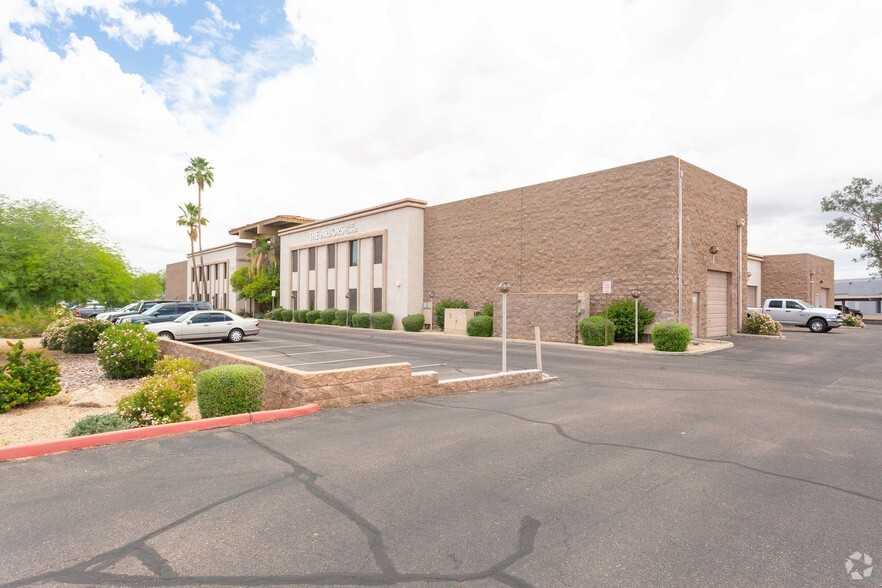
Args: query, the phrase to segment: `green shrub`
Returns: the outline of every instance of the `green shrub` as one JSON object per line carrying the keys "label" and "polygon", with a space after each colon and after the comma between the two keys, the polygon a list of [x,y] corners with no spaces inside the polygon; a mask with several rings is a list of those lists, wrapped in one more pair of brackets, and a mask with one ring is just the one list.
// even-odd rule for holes
{"label": "green shrub", "polygon": [[180,422],[190,420],[185,414],[186,405],[194,398],[195,387],[193,374],[183,370],[165,374],[152,376],[140,383],[137,391],[120,399],[116,413],[138,427]]}
{"label": "green shrub", "polygon": [[742,325],[742,332],[748,334],[766,335],[769,336],[780,335],[782,328],[782,324],[776,321],[769,315],[757,312],[755,312],[746,318]]}
{"label": "green shrub", "polygon": [[306,323],[308,322],[307,317],[307,315],[309,311],[305,310],[300,310],[296,312],[297,320],[297,322],[302,323]]}
{"label": "green shrub", "polygon": [[350,317],[350,323],[353,327],[358,328],[371,328],[370,319],[370,315],[367,313],[353,313]]}
{"label": "green shrub", "polygon": [[129,429],[133,427],[132,423],[119,415],[115,413],[105,413],[107,414],[90,415],[83,418],[76,422],[73,428],[67,433],[67,437],[73,437]]}
{"label": "green shrub", "polygon": [[418,314],[411,314],[404,317],[401,320],[404,330],[410,332],[418,332],[423,330],[425,319],[424,315],[422,313]]}
{"label": "green shrub", "polygon": [[386,330],[390,330],[393,328],[394,320],[394,315],[387,312],[374,312],[369,315],[369,324],[372,329]]}
{"label": "green shrub", "polygon": [[336,324],[343,326],[351,326],[351,318],[354,313],[352,311],[342,310],[337,310],[335,317]]}
{"label": "green shrub", "polygon": [[[607,308],[607,317],[616,325],[615,337],[615,341],[620,342],[633,342],[635,333],[634,330],[634,299],[630,298],[611,301]],[[648,310],[641,299],[638,304],[638,330],[641,335],[646,327],[653,322],[655,316],[654,312]]]}
{"label": "green shrub", "polygon": [[5,351],[6,363],[0,366],[0,413],[4,413],[13,407],[26,405],[58,394],[62,390],[59,382],[60,376],[60,370],[57,362],[50,358],[42,357],[43,352],[25,352],[23,342],[19,341],[14,344],[9,344],[10,349]]}
{"label": "green shrub", "polygon": [[178,372],[183,372],[188,373],[195,377],[198,372],[203,370],[204,366],[199,362],[191,359],[168,356],[154,363],[153,371],[155,375],[169,375]]}
{"label": "green shrub", "polygon": [[70,327],[80,321],[71,315],[66,313],[48,325],[44,331],[41,340],[41,345],[49,350],[62,350],[64,341]]}
{"label": "green shrub", "polygon": [[83,353],[93,353],[95,345],[100,335],[111,326],[111,322],[92,319],[86,320],[78,320],[69,327],[64,339],[62,350],[66,353],[76,354]]}
{"label": "green shrub", "polygon": [[583,344],[591,346],[599,346],[612,345],[615,338],[615,324],[601,315],[596,315],[583,318],[578,322],[578,327]]}
{"label": "green shrub", "polygon": [[99,363],[108,379],[123,379],[147,376],[151,374],[155,363],[160,356],[160,350],[157,335],[146,330],[142,324],[125,323],[109,328],[101,334],[95,345],[95,352]]}
{"label": "green shrub", "polygon": [[281,319],[279,320],[286,322],[292,322],[294,314],[293,310],[287,309],[283,309],[281,313]]}
{"label": "green shrub", "polygon": [[5,338],[16,339],[40,336],[49,324],[58,319],[60,315],[71,316],[69,310],[52,307],[48,308],[21,308],[14,310],[6,310],[0,309],[0,337]]}
{"label": "green shrub", "polygon": [[467,322],[467,327],[466,331],[469,336],[482,337],[491,337],[493,334],[493,317],[485,315],[476,315]]}
{"label": "green shrub", "polygon": [[254,318],[261,319],[267,318],[266,317],[266,313],[257,311],[254,315]]}
{"label": "green shrub", "polygon": [[321,317],[320,311],[316,310],[306,311],[306,322],[308,323],[315,324]]}
{"label": "green shrub", "polygon": [[444,298],[434,305],[434,311],[435,323],[442,331],[444,327],[444,311],[448,308],[468,308],[468,302],[460,299],[454,299]]}
{"label": "green shrub", "polygon": [[842,318],[845,326],[854,327],[865,328],[865,324],[860,316],[850,313],[843,313]]}
{"label": "green shrub", "polygon": [[494,317],[494,309],[493,302],[486,301],[482,306],[481,310],[475,313],[477,317],[479,315],[484,316]]}
{"label": "green shrub", "polygon": [[260,410],[265,384],[265,377],[262,371],[256,367],[244,365],[224,365],[203,371],[196,377],[196,392],[200,415],[205,418],[247,413]]}
{"label": "green shrub", "polygon": [[336,320],[337,309],[331,308],[320,311],[321,316],[322,324],[329,325],[334,325]]}
{"label": "green shrub", "polygon": [[687,349],[692,338],[690,330],[686,325],[675,321],[666,321],[658,324],[652,329],[652,341],[656,350],[670,352],[682,352]]}
{"label": "green shrub", "polygon": [[271,320],[281,321],[282,319],[282,313],[284,309],[282,308],[275,308],[270,311],[269,316]]}

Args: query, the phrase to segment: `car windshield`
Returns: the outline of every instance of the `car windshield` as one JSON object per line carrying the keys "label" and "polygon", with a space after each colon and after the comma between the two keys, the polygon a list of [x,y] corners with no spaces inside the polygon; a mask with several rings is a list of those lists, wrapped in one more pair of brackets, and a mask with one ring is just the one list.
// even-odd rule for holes
{"label": "car windshield", "polygon": [[814,306],[802,300],[800,300],[798,298],[797,302],[804,306],[807,310],[808,309],[814,308]]}
{"label": "car windshield", "polygon": [[186,321],[191,319],[195,313],[195,311],[191,311],[182,315],[173,321],[173,322],[180,323],[185,323]]}
{"label": "car windshield", "polygon": [[119,310],[123,311],[127,311],[135,309],[137,307],[137,303],[132,303],[128,305]]}

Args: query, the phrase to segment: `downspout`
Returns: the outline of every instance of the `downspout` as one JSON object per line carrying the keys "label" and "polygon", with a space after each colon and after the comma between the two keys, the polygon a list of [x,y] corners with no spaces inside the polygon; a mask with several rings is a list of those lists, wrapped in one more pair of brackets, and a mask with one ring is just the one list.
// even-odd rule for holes
{"label": "downspout", "polygon": [[744,311],[742,307],[743,301],[743,296],[742,292],[743,286],[742,249],[743,229],[746,223],[744,219],[740,219],[737,224],[738,234],[738,246],[737,259],[738,269],[737,274],[738,278],[737,283],[737,331],[740,332],[742,328]]}
{"label": "downspout", "polygon": [[683,173],[681,167],[681,161],[678,157],[678,266],[677,270],[678,274],[678,322],[683,323],[683,204],[682,195]]}

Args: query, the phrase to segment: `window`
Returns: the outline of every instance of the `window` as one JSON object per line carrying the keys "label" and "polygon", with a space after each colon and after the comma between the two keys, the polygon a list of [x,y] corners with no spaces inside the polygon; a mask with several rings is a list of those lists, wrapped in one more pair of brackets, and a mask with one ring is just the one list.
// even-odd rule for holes
{"label": "window", "polygon": [[349,310],[354,312],[357,311],[357,301],[358,297],[357,293],[357,289],[349,289]]}
{"label": "window", "polygon": [[373,239],[373,256],[374,264],[378,264],[383,262],[383,240],[382,236],[374,236]]}
{"label": "window", "polygon": [[336,244],[330,244],[327,246],[328,264],[328,269],[334,269],[336,265]]}
{"label": "window", "polygon": [[782,308],[782,301],[780,300],[772,300],[770,301],[769,302],[769,307],[772,308]]}
{"label": "window", "polygon": [[373,288],[373,312],[382,312],[382,295],[383,291],[382,288]]}
{"label": "window", "polygon": [[223,279],[225,279],[225,281],[228,277],[227,272],[227,264],[225,263],[222,264],[223,268]]}
{"label": "window", "polygon": [[786,306],[786,308],[791,309],[803,310],[803,306],[798,303],[794,301],[787,301]]}
{"label": "window", "polygon": [[312,247],[308,249],[308,254],[309,270],[311,271],[316,269],[316,247]]}
{"label": "window", "polygon": [[211,322],[211,313],[201,313],[192,316],[189,320],[194,324],[198,324]]}
{"label": "window", "polygon": [[225,313],[219,312],[208,313],[210,317],[209,322],[225,322],[231,320]]}
{"label": "window", "polygon": [[330,288],[327,292],[327,309],[335,308],[336,301],[335,298],[335,290]]}
{"label": "window", "polygon": [[315,290],[309,290],[308,296],[309,310],[315,310]]}
{"label": "window", "polygon": [[349,263],[350,267],[357,266],[358,264],[358,240],[353,240],[349,242],[349,250],[350,254],[349,258]]}
{"label": "window", "polygon": [[295,250],[291,252],[291,264],[292,270],[291,268],[292,273],[298,272],[298,263],[299,251]]}
{"label": "window", "polygon": [[291,309],[295,311],[298,310],[298,293],[294,290],[291,295],[292,299],[292,304]]}

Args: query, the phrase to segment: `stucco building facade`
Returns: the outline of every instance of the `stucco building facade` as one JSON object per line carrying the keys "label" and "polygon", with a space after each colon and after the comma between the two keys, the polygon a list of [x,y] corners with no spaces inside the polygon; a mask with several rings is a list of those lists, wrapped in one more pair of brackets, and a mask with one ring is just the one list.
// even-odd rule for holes
{"label": "stucco building facade", "polygon": [[834,260],[807,253],[768,255],[762,256],[762,299],[775,298],[796,298],[801,299],[815,306],[832,308],[834,303]]}

